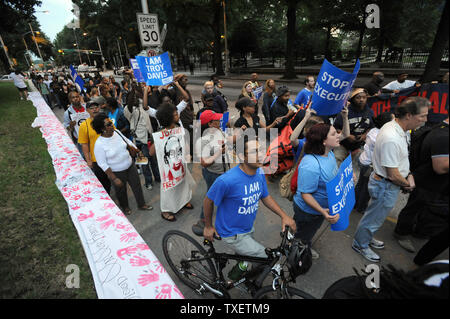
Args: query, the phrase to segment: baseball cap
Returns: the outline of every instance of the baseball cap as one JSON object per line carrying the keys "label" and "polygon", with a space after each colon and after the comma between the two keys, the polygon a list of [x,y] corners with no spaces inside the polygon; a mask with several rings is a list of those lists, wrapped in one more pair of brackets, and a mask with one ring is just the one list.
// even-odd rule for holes
{"label": "baseball cap", "polygon": [[223,114],[219,113],[215,113],[215,112],[210,110],[206,110],[202,112],[200,116],[201,125],[204,125],[214,120],[219,120],[222,118]]}
{"label": "baseball cap", "polygon": [[214,100],[214,96],[211,94],[207,93],[206,95],[205,93],[204,100],[206,101],[210,100]]}
{"label": "baseball cap", "polygon": [[92,106],[100,106],[100,104],[96,102],[91,100],[92,101],[87,102],[86,104],[86,108],[90,108]]}
{"label": "baseball cap", "polygon": [[356,88],[351,92],[350,96],[349,100],[350,98],[350,100],[357,95],[361,93],[366,93],[367,95],[367,91],[363,88]]}
{"label": "baseball cap", "polygon": [[250,98],[246,97],[242,97],[236,102],[235,107],[240,110],[241,110],[246,106],[254,106],[256,105]]}
{"label": "baseball cap", "polygon": [[289,88],[286,86],[282,86],[278,88],[276,92],[276,95],[279,97],[283,95],[288,92],[289,92]]}
{"label": "baseball cap", "polygon": [[98,96],[93,98],[92,97],[91,102],[94,102],[100,105],[102,105],[106,103],[106,101],[104,97],[102,96]]}

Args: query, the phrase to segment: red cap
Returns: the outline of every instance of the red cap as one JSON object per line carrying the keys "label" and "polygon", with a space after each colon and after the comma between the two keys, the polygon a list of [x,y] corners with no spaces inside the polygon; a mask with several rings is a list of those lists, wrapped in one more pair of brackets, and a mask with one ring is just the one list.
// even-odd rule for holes
{"label": "red cap", "polygon": [[214,120],[219,120],[222,118],[223,114],[219,113],[215,113],[215,112],[210,110],[206,110],[202,112],[200,116],[201,125],[204,125]]}

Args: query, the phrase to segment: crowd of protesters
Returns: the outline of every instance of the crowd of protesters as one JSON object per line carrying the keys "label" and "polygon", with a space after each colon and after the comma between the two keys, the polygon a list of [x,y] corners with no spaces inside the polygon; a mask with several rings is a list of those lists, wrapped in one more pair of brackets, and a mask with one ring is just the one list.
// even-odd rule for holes
{"label": "crowd of protesters", "polygon": [[[341,216],[329,214],[326,186],[336,175],[341,162],[351,153],[353,169],[360,174],[354,176],[356,204],[353,211],[361,217],[353,238],[351,248],[371,262],[380,262],[380,256],[373,250],[384,249],[385,243],[374,237],[396,203],[400,192],[410,193],[407,205],[400,213],[394,234],[400,246],[410,252],[417,252],[409,236],[414,235],[429,238],[429,242],[418,252],[413,261],[419,266],[429,262],[448,247],[448,184],[449,160],[448,119],[439,123],[426,123],[430,102],[423,97],[408,97],[392,111],[375,115],[367,103],[369,97],[387,94],[394,96],[406,88],[420,84],[407,79],[407,74],[401,73],[396,80],[385,84],[383,72],[375,72],[371,81],[363,86],[353,88],[346,106],[340,113],[332,116],[317,116],[311,103],[315,82],[313,74],[304,78],[304,88],[294,96],[287,86],[277,86],[272,78],[264,82],[262,94],[258,97],[255,92],[260,86],[257,74],[252,74],[251,79],[243,84],[235,105],[229,105],[228,99],[221,91],[223,84],[215,75],[205,82],[200,98],[202,105],[198,112],[194,112],[194,100],[188,88],[188,75],[176,74],[173,83],[155,88],[135,81],[131,72],[127,72],[120,84],[112,77],[103,77],[99,74],[85,78],[85,90],[80,95],[70,77],[55,73],[43,76],[32,73],[31,78],[49,106],[63,108],[65,112],[64,124],[89,166],[110,194],[112,184],[120,206],[126,214],[131,214],[125,185],[130,185],[140,210],[152,210],[151,206],[145,203],[135,159],[130,156],[129,147],[149,159],[147,164],[139,166],[144,178],[144,187],[148,190],[161,181],[152,134],[180,127],[186,130],[186,154],[191,159],[198,153],[207,190],[198,223],[194,227],[204,231],[205,238],[212,240],[214,234],[222,237],[237,253],[264,257],[264,249],[253,237],[255,219],[259,200],[281,218],[282,225],[289,225],[295,232],[295,236],[311,247],[313,238],[323,223],[335,224]],[[290,169],[295,170],[297,186],[293,198],[291,214],[284,212],[267,191],[267,178],[261,178],[265,146],[257,140],[260,129],[275,129],[278,135],[290,128],[288,139],[291,147],[292,163]],[[173,193],[161,191],[161,218],[171,222],[177,221]],[[189,168],[181,197],[183,209],[193,209]],[[224,113],[236,108],[239,115],[226,125],[235,129],[230,137],[219,128]],[[225,146],[237,142],[234,154],[239,160],[239,166],[230,167]],[[194,137],[194,118],[200,122],[202,132],[214,130],[196,141]],[[410,162],[410,149],[418,147],[420,155],[414,165]],[[212,224],[214,207],[217,206],[216,225]],[[319,258],[319,252],[312,250],[312,258]],[[20,78],[18,74],[17,86],[22,95]],[[243,142],[244,148],[238,151],[238,140]],[[175,150],[180,149],[179,141],[174,140]],[[448,84],[448,72],[441,82]],[[253,137],[249,133],[252,128],[255,133]],[[211,140],[220,141],[213,146]]]}

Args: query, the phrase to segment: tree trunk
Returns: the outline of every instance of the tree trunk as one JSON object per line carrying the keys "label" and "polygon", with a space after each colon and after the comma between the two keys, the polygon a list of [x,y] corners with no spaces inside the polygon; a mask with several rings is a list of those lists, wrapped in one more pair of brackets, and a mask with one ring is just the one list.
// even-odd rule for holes
{"label": "tree trunk", "polygon": [[425,69],[420,79],[420,83],[426,83],[435,80],[439,73],[441,60],[445,49],[448,43],[449,39],[449,35],[448,31],[449,25],[449,1],[447,0],[441,17],[431,51],[430,55],[429,55]]}
{"label": "tree trunk", "polygon": [[222,55],[221,34],[221,30],[220,28],[221,24],[220,22],[223,18],[222,13],[221,2],[216,0],[212,0],[214,3],[214,34],[215,32],[214,39],[214,53],[216,69],[216,74],[219,75],[224,75],[223,66]]}
{"label": "tree trunk", "polygon": [[377,55],[376,60],[377,63],[381,63],[382,62],[382,58],[384,46],[384,38],[381,34],[382,32],[380,28],[380,33],[378,41]]}
{"label": "tree trunk", "polygon": [[327,30],[327,34],[325,46],[325,58],[330,62],[332,62],[332,57],[330,48],[331,30],[331,25],[328,25]]}
{"label": "tree trunk", "polygon": [[294,47],[295,43],[296,35],[296,9],[298,0],[287,0],[288,5],[287,14],[288,25],[287,26],[286,49],[286,61],[284,78],[288,79],[292,79],[296,78],[295,65]]}
{"label": "tree trunk", "polygon": [[363,12],[363,16],[362,21],[360,28],[358,45],[355,58],[356,60],[360,58],[362,51],[362,46],[365,30],[365,23],[366,17],[367,15],[365,11],[365,6],[362,11]]}

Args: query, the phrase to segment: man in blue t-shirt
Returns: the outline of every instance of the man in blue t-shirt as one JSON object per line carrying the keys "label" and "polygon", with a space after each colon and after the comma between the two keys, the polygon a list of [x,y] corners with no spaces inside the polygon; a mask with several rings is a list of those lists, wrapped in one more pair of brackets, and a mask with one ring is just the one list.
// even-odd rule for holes
{"label": "man in blue t-shirt", "polygon": [[302,108],[306,107],[307,104],[309,100],[314,89],[315,84],[315,80],[313,75],[307,75],[304,82],[306,86],[306,87],[298,93],[294,102],[294,105],[298,105]]}
{"label": "man in blue t-shirt", "polygon": [[[296,227],[294,220],[286,214],[269,194],[265,177],[261,168],[260,155],[262,154],[259,144],[254,136],[243,135],[236,143],[237,155],[241,163],[216,179],[208,192],[204,201],[205,224],[204,233],[205,238],[212,241],[214,234],[218,234],[237,254],[263,258],[267,257],[264,247],[252,238],[253,226],[258,209],[260,199],[267,207],[281,218],[282,230],[288,225],[295,233]],[[214,205],[218,206],[215,227],[212,224],[212,218]]]}

